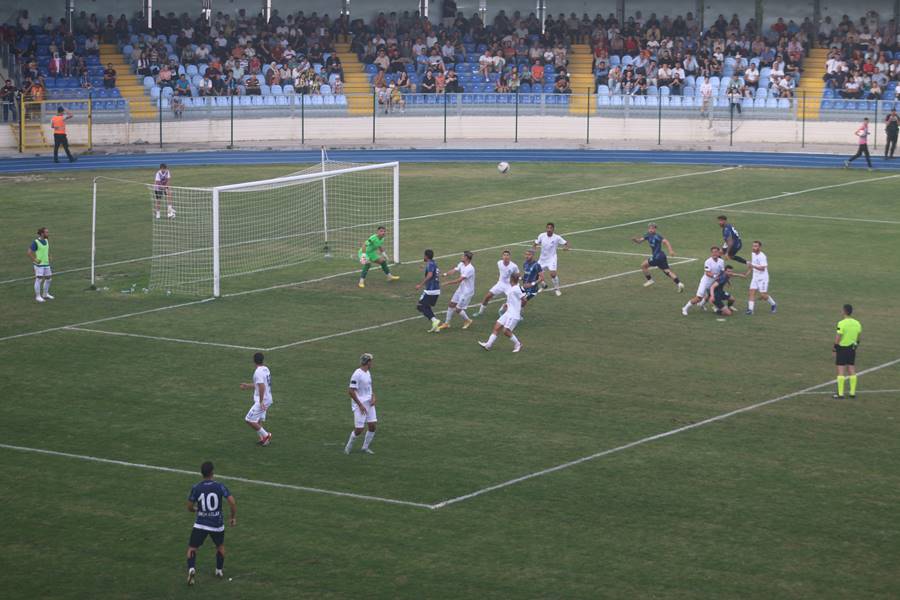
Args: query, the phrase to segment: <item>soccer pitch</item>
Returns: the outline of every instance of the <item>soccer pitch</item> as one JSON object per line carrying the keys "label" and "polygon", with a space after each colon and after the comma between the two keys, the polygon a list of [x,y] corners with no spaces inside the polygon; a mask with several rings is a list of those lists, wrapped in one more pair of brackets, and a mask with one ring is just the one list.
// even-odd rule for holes
{"label": "soccer pitch", "polygon": [[[363,291],[356,286],[359,264],[346,256],[228,280],[220,299],[142,293],[150,263],[138,260],[101,268],[100,290],[89,291],[91,179],[99,174],[149,182],[148,171],[50,173],[7,179],[0,192],[4,221],[0,267],[0,371],[5,388],[0,425],[0,497],[5,508],[0,582],[15,597],[86,598],[250,597],[523,598],[892,598],[897,593],[900,420],[896,410],[900,392],[900,286],[889,257],[900,231],[900,175],[858,170],[769,169],[691,166],[514,163],[508,176],[484,164],[401,164],[401,280],[390,283],[374,268]],[[574,249],[560,253],[561,297],[543,292],[530,303],[516,332],[525,347],[516,355],[504,338],[488,354],[479,347],[497,316],[497,301],[465,332],[458,317],[449,330],[427,334],[428,322],[415,311],[423,248],[433,248],[443,272],[455,266],[463,250],[475,251],[478,300],[496,280],[496,260],[507,247],[516,262],[549,220]],[[679,309],[696,289],[710,245],[722,243],[716,216],[723,213],[740,229],[747,257],[751,240],[763,240],[778,314],[759,301],[755,316],[746,317],[747,280],[734,279],[739,312],[726,320],[696,309],[684,318]],[[226,581],[213,580],[214,551],[209,540],[198,553],[198,585],[185,586],[184,554],[193,519],[183,505],[205,459],[238,501],[238,526],[227,530]],[[150,205],[111,199],[98,246],[100,264],[150,255]],[[352,423],[346,384],[362,352],[373,353],[379,424],[371,455],[341,453]],[[862,374],[856,401],[831,400],[833,330],[847,301],[864,327],[857,365]],[[237,385],[249,379],[256,350],[265,350],[275,401],[267,422],[273,445],[261,449],[243,419],[251,400]],[[675,248],[670,264],[687,286],[684,295],[655,270],[656,285],[644,289],[640,266],[648,248],[630,242],[653,220]],[[174,184],[200,187],[276,177],[298,170],[298,164],[265,167],[173,167]],[[39,225],[50,228],[55,276],[51,303],[35,303],[26,249]],[[444,289],[437,308],[443,312],[453,290]]]}

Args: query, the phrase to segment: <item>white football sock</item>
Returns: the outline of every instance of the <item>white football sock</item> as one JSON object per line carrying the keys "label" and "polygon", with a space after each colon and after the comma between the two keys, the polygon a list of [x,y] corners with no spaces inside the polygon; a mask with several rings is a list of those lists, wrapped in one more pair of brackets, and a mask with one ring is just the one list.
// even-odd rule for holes
{"label": "white football sock", "polygon": [[702,308],[706,303],[706,298],[702,298],[700,302],[698,303],[698,307]]}
{"label": "white football sock", "polygon": [[497,334],[492,333],[489,338],[486,344],[488,348],[492,347],[493,343],[495,342],[497,338]]}
{"label": "white football sock", "polygon": [[513,334],[510,337],[510,339],[514,345],[518,345],[520,343],[517,337]]}
{"label": "white football sock", "polygon": [[484,304],[480,304],[479,307],[478,313],[476,314],[480,315],[484,312],[486,305]]}
{"label": "white football sock", "polygon": [[555,289],[559,289],[560,285],[558,276],[554,277],[552,277],[552,281]]}
{"label": "white football sock", "polygon": [[471,320],[469,316],[467,314],[465,310],[460,310],[460,314],[463,319],[467,321],[469,321]]}
{"label": "white football sock", "polygon": [[260,427],[260,428],[261,429],[257,430],[257,433],[260,438],[261,439],[267,436],[268,432],[262,427]]}
{"label": "white football sock", "polygon": [[345,448],[348,452],[352,447],[354,443],[354,442],[358,436],[356,435],[355,430],[350,432],[351,433]]}
{"label": "white football sock", "polygon": [[750,310],[752,312],[754,310],[755,302],[756,301],[748,301],[748,310]]}
{"label": "white football sock", "polygon": [[49,296],[49,292],[51,283],[51,280],[52,279],[48,278],[44,280],[44,294]]}
{"label": "white football sock", "polygon": [[35,296],[37,297],[41,295],[41,290],[42,280],[37,278],[36,277],[34,284]]}
{"label": "white football sock", "polygon": [[375,435],[375,431],[367,431],[365,435],[363,444],[362,449],[367,450],[372,441]]}
{"label": "white football sock", "polygon": [[767,299],[767,301],[771,306],[775,306],[776,304],[776,303],[772,297],[770,295]]}
{"label": "white football sock", "polygon": [[449,324],[456,310],[448,308],[446,315],[445,322]]}
{"label": "white football sock", "polygon": [[692,308],[693,304],[689,301],[684,305],[683,309],[684,311],[688,311]]}

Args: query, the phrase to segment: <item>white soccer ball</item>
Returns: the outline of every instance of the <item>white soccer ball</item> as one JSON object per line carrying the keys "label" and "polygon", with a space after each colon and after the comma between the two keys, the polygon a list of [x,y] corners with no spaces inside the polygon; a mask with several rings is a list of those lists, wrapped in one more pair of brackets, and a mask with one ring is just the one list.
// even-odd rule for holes
{"label": "white soccer ball", "polygon": [[503,174],[507,173],[510,169],[510,166],[508,162],[502,161],[504,162],[500,162],[497,166],[498,171]]}

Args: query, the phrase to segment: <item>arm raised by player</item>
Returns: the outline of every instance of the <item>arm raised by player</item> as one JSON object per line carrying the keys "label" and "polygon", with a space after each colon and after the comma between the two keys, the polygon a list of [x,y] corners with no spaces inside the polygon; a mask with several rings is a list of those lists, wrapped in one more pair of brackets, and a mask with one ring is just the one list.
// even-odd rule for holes
{"label": "arm raised by player", "polygon": [[[363,414],[367,414],[367,410],[364,405],[359,399],[357,394],[357,390],[354,388],[348,388],[348,392],[353,402],[357,405],[359,409]],[[373,400],[374,398],[374,392],[373,394]]]}
{"label": "arm raised by player", "polygon": [[662,238],[662,242],[666,247],[668,251],[670,256],[674,257],[677,255],[676,254],[667,238]]}

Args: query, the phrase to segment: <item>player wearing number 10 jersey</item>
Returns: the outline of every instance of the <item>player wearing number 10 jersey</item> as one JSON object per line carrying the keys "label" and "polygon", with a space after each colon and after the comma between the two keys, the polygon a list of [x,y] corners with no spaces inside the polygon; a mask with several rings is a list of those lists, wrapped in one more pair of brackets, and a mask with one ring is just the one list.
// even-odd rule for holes
{"label": "player wearing number 10 jersey", "polygon": [[222,511],[224,502],[228,502],[230,509],[230,527],[236,526],[236,503],[228,488],[213,479],[214,466],[212,462],[204,462],[200,468],[204,479],[192,488],[187,500],[187,509],[197,514],[192,530],[187,551],[188,585],[194,585],[196,573],[195,563],[197,550],[203,543],[209,535],[216,546],[216,577],[223,577],[223,570],[225,554],[224,539],[224,519]]}

